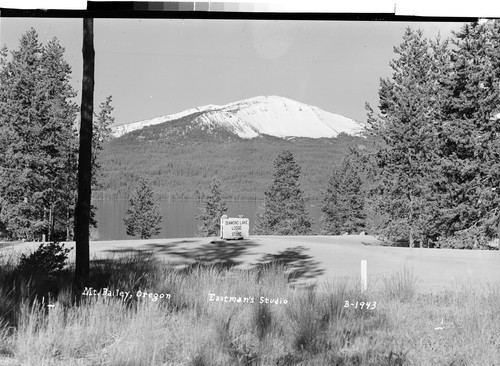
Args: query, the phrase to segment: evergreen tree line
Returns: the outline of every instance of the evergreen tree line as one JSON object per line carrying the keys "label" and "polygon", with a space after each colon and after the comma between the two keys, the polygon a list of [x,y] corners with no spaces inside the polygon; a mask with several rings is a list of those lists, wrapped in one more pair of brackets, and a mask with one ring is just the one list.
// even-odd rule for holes
{"label": "evergreen tree line", "polygon": [[[261,235],[313,235],[312,227],[313,221],[306,209],[306,201],[300,183],[301,168],[295,161],[291,151],[285,150],[277,156],[274,165],[273,182],[265,192],[265,200],[258,212],[255,233]],[[355,166],[350,161],[347,156],[339,167],[335,167],[322,193],[321,208],[322,213],[320,225],[322,235],[357,234],[365,229],[366,218],[364,196],[362,189],[361,179]]]}
{"label": "evergreen tree line", "polygon": [[[284,150],[275,158],[274,165],[273,181],[265,192],[265,200],[258,213],[254,231],[258,235],[306,235],[317,234],[312,232],[312,220],[306,209],[306,200],[300,185],[301,168],[295,161],[293,154],[289,150]],[[334,169],[323,193],[323,203],[321,209],[323,214],[321,218],[322,234],[335,235],[346,233],[356,234],[365,229],[366,218],[365,205],[361,179],[358,174],[358,169],[347,157],[340,167]],[[154,192],[150,180],[143,177],[139,181],[129,199],[129,206],[124,219],[127,234],[131,236],[138,236],[142,239],[148,239],[160,233],[160,223],[162,219],[160,211],[158,195]],[[227,210],[227,199],[221,181],[214,176],[209,185],[209,190],[204,199],[199,214],[195,218],[201,221],[199,228],[199,233],[201,237],[220,236],[220,220]]]}
{"label": "evergreen tree line", "polygon": [[[284,150],[275,158],[274,165],[273,179],[265,193],[265,199],[257,214],[257,219],[253,232],[258,235],[307,235],[318,234],[312,231],[313,221],[306,209],[306,199],[300,184],[301,168],[290,151]],[[365,230],[366,223],[365,200],[361,179],[358,173],[358,169],[347,156],[340,166],[334,168],[323,192],[321,225],[321,234],[330,235],[338,235],[346,233],[355,234]],[[202,221],[200,228],[200,236],[218,236],[220,231],[220,218],[227,210],[226,198],[223,193],[222,185],[219,179],[214,178],[210,184],[209,191],[197,219]]]}
{"label": "evergreen tree line", "polygon": [[360,154],[372,183],[369,192],[369,209],[378,219],[373,230],[388,240],[407,240],[410,246],[468,248],[486,248],[491,240],[499,236],[500,205],[500,21],[492,20],[487,22],[466,24],[448,40],[426,39],[420,30],[405,29],[402,43],[394,49],[395,57],[391,62],[392,76],[380,80],[378,114],[368,105],[369,126],[368,132],[377,142],[364,154]]}
{"label": "evergreen tree line", "polygon": [[[48,240],[67,240],[73,238],[74,212],[76,198],[78,153],[77,118],[78,106],[73,100],[77,94],[70,85],[71,68],[64,58],[64,49],[55,37],[45,45],[39,42],[37,32],[32,28],[22,35],[18,49],[9,52],[5,45],[0,51],[0,232],[12,239],[40,240],[44,237]],[[92,171],[94,177],[93,186],[99,188],[100,154],[103,144],[110,136],[110,126],[113,122],[111,100],[109,96],[102,104],[94,123]]]}

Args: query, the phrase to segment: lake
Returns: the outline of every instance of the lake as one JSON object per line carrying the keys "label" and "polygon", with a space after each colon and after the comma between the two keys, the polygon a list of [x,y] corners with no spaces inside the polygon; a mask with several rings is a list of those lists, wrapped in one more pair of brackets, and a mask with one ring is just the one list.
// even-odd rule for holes
{"label": "lake", "polygon": [[[198,227],[202,222],[194,218],[201,212],[199,208],[203,206],[203,202],[197,200],[175,199],[161,201],[161,209],[163,218],[161,225],[161,233],[156,237],[170,238],[197,237],[199,232]],[[98,240],[113,240],[130,239],[131,237],[126,234],[125,226],[123,221],[128,205],[128,200],[93,200],[93,203],[98,209],[96,217],[98,225],[97,236]],[[238,217],[238,215],[242,215],[250,220],[250,235],[252,235],[258,209],[264,201],[247,200],[249,201],[227,201],[228,211],[225,213],[230,217]],[[306,205],[309,212],[314,221],[313,230],[317,232],[319,218],[321,213],[318,202],[311,202]]]}

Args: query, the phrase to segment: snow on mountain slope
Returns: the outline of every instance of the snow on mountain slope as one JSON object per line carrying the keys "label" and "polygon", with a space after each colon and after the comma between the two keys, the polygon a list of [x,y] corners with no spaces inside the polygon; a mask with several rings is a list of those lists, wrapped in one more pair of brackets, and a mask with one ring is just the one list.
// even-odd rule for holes
{"label": "snow on mountain slope", "polygon": [[312,138],[335,137],[341,132],[352,134],[358,134],[364,128],[360,123],[340,115],[324,111],[319,108],[311,106],[282,97],[274,96],[261,96],[228,104],[224,106],[211,105],[192,109],[172,115],[152,119],[119,126],[113,127],[113,134],[118,137],[124,134],[143,127],[175,120],[193,114],[192,125],[203,125],[209,127],[222,127],[234,133],[242,138],[250,139],[265,134],[280,137],[308,137]]}
{"label": "snow on mountain slope", "polygon": [[203,106],[186,110],[178,113],[165,116],[158,117],[151,119],[134,122],[126,124],[119,125],[111,127],[113,137],[119,137],[135,130],[141,129],[147,126],[159,124],[175,120],[196,113],[202,112],[209,109],[219,108],[219,106],[207,105],[208,106]]}

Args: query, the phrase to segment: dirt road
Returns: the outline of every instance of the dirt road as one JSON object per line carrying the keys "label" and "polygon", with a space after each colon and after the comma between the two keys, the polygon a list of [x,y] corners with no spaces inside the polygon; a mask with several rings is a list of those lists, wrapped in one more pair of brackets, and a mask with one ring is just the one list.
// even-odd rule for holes
{"label": "dirt road", "polygon": [[[95,241],[90,243],[91,258],[131,253],[143,250],[153,251],[157,256],[174,263],[188,263],[197,259],[209,262],[221,262],[246,266],[257,262],[266,254],[282,253],[288,249],[286,256],[305,259],[319,274],[318,279],[335,276],[360,276],[360,260],[368,260],[368,282],[373,281],[406,267],[411,269],[418,278],[417,286],[420,292],[434,292],[461,282],[471,281],[492,282],[500,280],[500,251],[483,251],[386,247],[376,245],[378,240],[371,236],[254,236],[247,240],[223,241],[216,238],[197,238],[105,241]],[[19,243],[12,246],[4,246],[2,251],[19,250],[23,251],[35,249],[39,243]],[[69,242],[66,246],[73,247],[74,243]],[[74,250],[70,253],[74,256]]]}

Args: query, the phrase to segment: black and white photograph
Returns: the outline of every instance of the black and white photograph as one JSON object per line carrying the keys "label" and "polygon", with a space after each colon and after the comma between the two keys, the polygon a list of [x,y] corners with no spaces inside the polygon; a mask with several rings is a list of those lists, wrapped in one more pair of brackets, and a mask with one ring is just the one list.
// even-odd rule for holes
{"label": "black and white photograph", "polygon": [[0,366],[35,365],[151,365],[219,366],[391,365],[500,366],[500,20],[485,18],[417,18],[283,16],[240,16],[234,10],[226,16],[210,16],[203,16],[195,9],[184,18],[168,12],[146,16],[80,12],[80,16],[14,15],[0,14]]}

